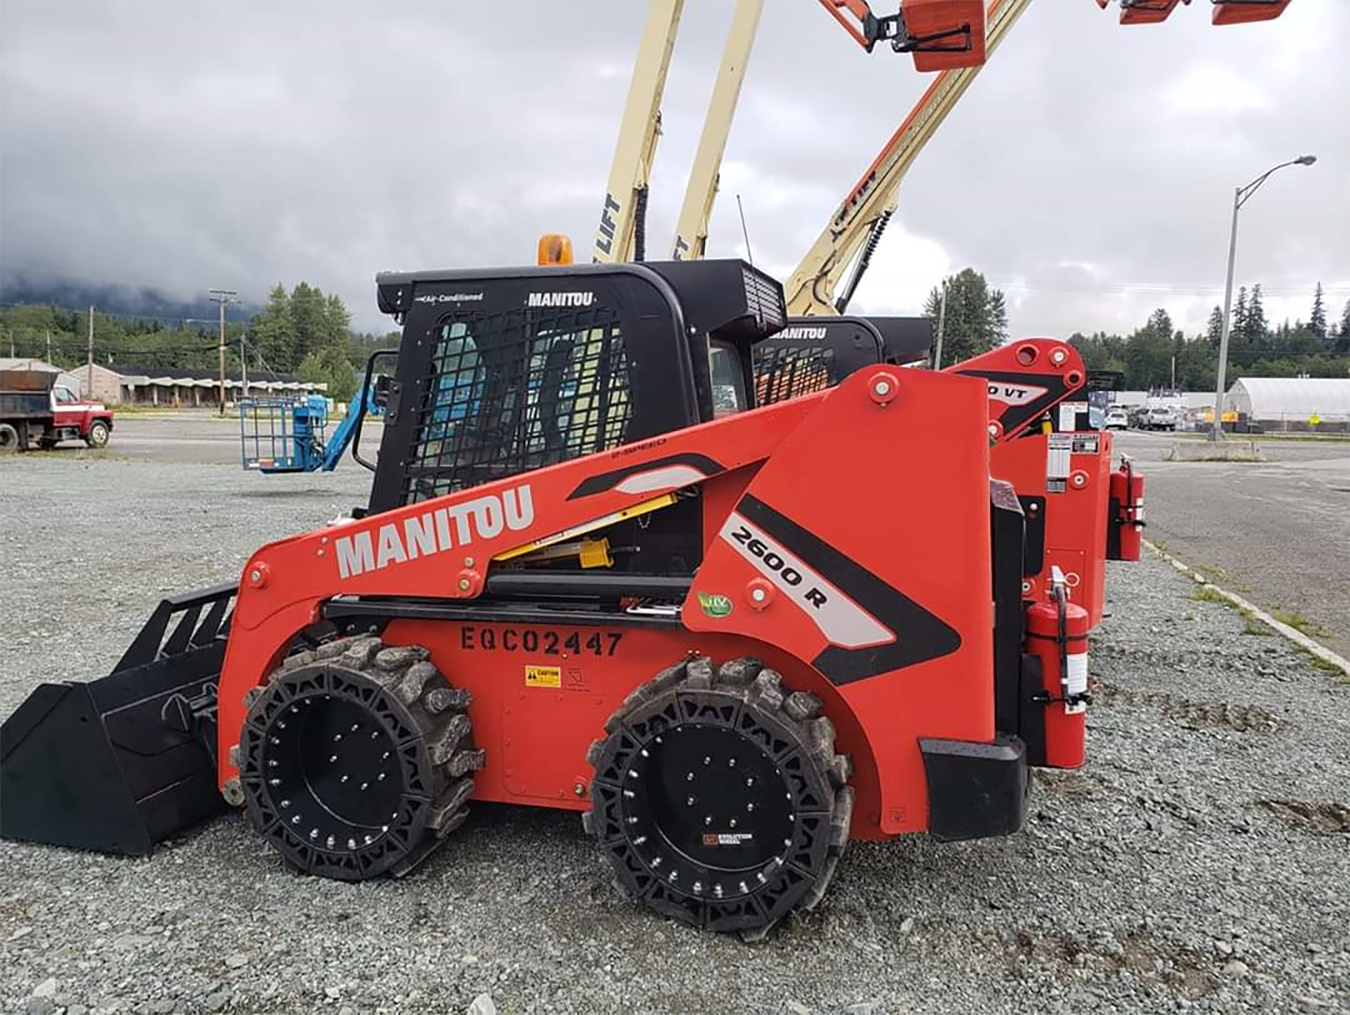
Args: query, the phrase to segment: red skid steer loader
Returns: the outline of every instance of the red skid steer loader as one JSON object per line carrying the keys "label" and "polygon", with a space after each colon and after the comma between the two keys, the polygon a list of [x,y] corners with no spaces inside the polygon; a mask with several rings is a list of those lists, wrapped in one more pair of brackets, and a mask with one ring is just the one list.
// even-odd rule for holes
{"label": "red skid steer loader", "polygon": [[472,799],[575,810],[631,895],[659,912],[703,928],[756,934],[821,898],[849,837],[878,841],[921,830],[946,841],[1015,833],[1024,818],[1028,763],[1082,716],[1081,640],[1061,629],[1034,652],[996,652],[996,644],[1022,645],[1024,515],[1009,485],[991,481],[986,382],[961,376],[869,365],[827,390],[755,408],[752,349],[786,324],[782,286],[741,261],[689,261],[380,275],[379,305],[403,324],[369,506],[350,520],[263,546],[248,561],[239,584],[166,601],[108,678],[38,687],[0,729],[0,832],[6,837],[135,854],[225,806],[243,809],[259,833],[297,870],[350,881],[411,871],[463,822]]}

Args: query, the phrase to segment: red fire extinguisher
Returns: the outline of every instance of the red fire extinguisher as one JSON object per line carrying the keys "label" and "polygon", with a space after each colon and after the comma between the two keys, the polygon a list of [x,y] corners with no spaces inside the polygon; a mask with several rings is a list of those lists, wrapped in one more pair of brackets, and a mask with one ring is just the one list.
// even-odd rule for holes
{"label": "red fire extinguisher", "polygon": [[1028,650],[1040,659],[1042,674],[1042,693],[1036,698],[1045,704],[1044,731],[1044,762],[1048,767],[1073,768],[1081,766],[1085,759],[1085,712],[1090,699],[1087,691],[1089,614],[1084,608],[1068,602],[1063,585],[1057,585],[1055,601],[1037,603],[1027,611],[1026,626]]}
{"label": "red fire extinguisher", "polygon": [[1143,499],[1144,477],[1133,470],[1131,463],[1127,458],[1111,476],[1109,490],[1109,501],[1111,516],[1109,520],[1107,560],[1139,561],[1141,555],[1142,531],[1145,525]]}

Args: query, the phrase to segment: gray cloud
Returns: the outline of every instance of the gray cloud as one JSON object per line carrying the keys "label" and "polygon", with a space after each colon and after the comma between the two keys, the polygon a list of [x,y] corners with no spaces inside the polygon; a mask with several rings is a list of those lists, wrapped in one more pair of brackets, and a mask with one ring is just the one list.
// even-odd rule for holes
{"label": "gray cloud", "polygon": [[[589,249],[644,11],[641,3],[8,3],[0,8],[0,270],[43,269],[70,276],[157,286],[184,296],[221,284],[260,300],[273,282],[306,280],[343,295],[361,326],[382,329],[371,286],[376,270],[529,262],[539,232],[564,230]],[[1312,284],[1322,280],[1337,307],[1350,295],[1350,73],[1335,44],[1350,33],[1350,11],[1337,0],[1298,0],[1277,23],[1213,29],[1200,2],[1156,28],[1123,28],[1088,0],[1036,0],[907,177],[896,221],[854,306],[861,311],[912,310],[944,271],[971,264],[1008,289],[1014,333],[1066,334],[1076,329],[1135,327],[1158,304],[1188,328],[1200,328],[1221,287],[1231,189],[1276,162],[1311,149],[1322,159],[1315,168],[1286,170],[1244,210],[1238,278],[1266,284],[1270,317],[1306,315]],[[727,153],[709,249],[725,256],[742,252],[734,192],[742,193],[757,261],[786,274],[928,82],[889,50],[865,56],[814,3],[769,3]],[[668,86],[649,222],[650,248],[659,254],[668,244],[730,14],[728,3],[688,3]]]}

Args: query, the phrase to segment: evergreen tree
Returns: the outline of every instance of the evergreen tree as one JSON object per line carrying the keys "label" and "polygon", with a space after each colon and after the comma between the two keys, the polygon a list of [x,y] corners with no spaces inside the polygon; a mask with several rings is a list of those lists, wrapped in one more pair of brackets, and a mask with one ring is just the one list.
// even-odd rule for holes
{"label": "evergreen tree", "polygon": [[301,280],[293,289],[290,296],[290,316],[296,338],[295,365],[311,353],[323,349],[327,343],[326,322],[325,317],[326,307],[323,292]]}
{"label": "evergreen tree", "polygon": [[1263,344],[1267,337],[1268,326],[1264,311],[1260,283],[1256,283],[1253,288],[1248,301],[1244,333],[1248,342],[1254,344]]}
{"label": "evergreen tree", "polygon": [[1240,286],[1239,292],[1230,327],[1230,336],[1237,336],[1244,339],[1247,332],[1247,292],[1245,286]]}
{"label": "evergreen tree", "polygon": [[1206,334],[1206,338],[1212,346],[1216,348],[1221,344],[1223,324],[1224,319],[1222,310],[1219,306],[1215,306],[1212,311],[1209,320]]}
{"label": "evergreen tree", "polygon": [[[943,364],[948,365],[963,361],[992,349],[1007,339],[1006,303],[1002,292],[989,287],[984,276],[969,267],[946,280],[947,296],[943,332]],[[926,302],[925,315],[937,320],[942,303],[942,289],[935,286]]]}
{"label": "evergreen tree", "polygon": [[1169,315],[1165,309],[1159,308],[1151,314],[1146,327],[1156,335],[1164,339],[1171,339],[1173,332],[1172,322]]}
{"label": "evergreen tree", "polygon": [[256,350],[271,369],[284,372],[292,369],[297,361],[296,350],[297,346],[294,329],[291,319],[289,298],[285,288],[281,283],[277,283],[270,292],[268,304],[261,314],[255,316],[250,324],[248,342]]}
{"label": "evergreen tree", "polygon": [[1320,280],[1316,286],[1313,304],[1308,326],[1311,331],[1319,338],[1325,341],[1328,337],[1326,313],[1324,303],[1323,290]]}

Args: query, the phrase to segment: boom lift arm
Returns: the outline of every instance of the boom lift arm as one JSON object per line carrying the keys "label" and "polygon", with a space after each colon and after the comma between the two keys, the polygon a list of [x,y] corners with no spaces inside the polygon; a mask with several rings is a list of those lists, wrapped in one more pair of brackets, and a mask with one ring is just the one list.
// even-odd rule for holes
{"label": "boom lift arm", "polygon": [[[898,202],[898,187],[910,165],[978,74],[979,66],[942,71],[838,208],[823,232],[784,285],[791,316],[820,316],[842,312],[848,300],[835,307],[834,290],[864,244],[874,246]],[[991,0],[985,49],[991,55],[1032,0]],[[860,272],[849,283],[848,295],[856,287]]]}
{"label": "boom lift arm", "polygon": [[[791,316],[817,316],[844,312],[870,260],[870,256],[898,203],[898,186],[914,160],[978,73],[979,66],[945,71],[937,78],[848,195],[785,285]],[[1274,19],[1284,12],[1290,0],[1213,0],[1213,24],[1220,25]],[[986,49],[991,55],[1031,0],[990,0]],[[1162,21],[1181,0],[1120,0],[1122,24]],[[828,7],[867,8],[866,0],[820,0]],[[841,297],[835,303],[835,290],[848,267],[856,261],[856,267]],[[851,29],[837,9],[831,12]],[[1104,9],[1111,0],[1096,0]]]}
{"label": "boom lift arm", "polygon": [[742,83],[763,7],[763,0],[737,0],[730,31],[681,208],[671,255],[673,259],[701,259],[704,255],[711,213],[717,191],[720,166],[736,108]]}
{"label": "boom lift arm", "polygon": [[[644,220],[649,181],[660,131],[660,106],[684,0],[651,0],[612,164],[605,201],[591,257],[595,263],[645,259]],[[763,0],[737,0],[722,62],[686,190],[671,255],[676,259],[702,258],[722,158],[763,6]],[[985,58],[983,0],[903,0],[899,14],[876,19],[862,0],[837,0],[864,14],[870,24],[883,25],[894,50],[913,53],[919,71],[978,64]],[[826,0],[821,1],[856,39],[858,31]]]}
{"label": "boom lift arm", "polygon": [[643,223],[649,180],[660,130],[660,103],[685,0],[651,0],[617,141],[599,226],[593,244],[592,261],[597,263],[645,259]]}

